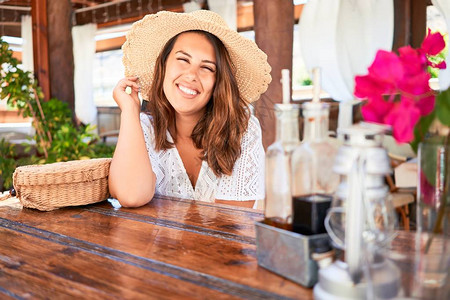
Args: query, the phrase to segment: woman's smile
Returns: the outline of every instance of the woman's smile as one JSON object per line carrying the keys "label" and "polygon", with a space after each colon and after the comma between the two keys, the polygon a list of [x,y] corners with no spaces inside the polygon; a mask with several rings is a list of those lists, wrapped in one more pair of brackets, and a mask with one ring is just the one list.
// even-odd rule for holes
{"label": "woman's smile", "polygon": [[177,84],[178,88],[184,93],[192,96],[196,96],[200,92],[194,89],[189,88],[181,84]]}

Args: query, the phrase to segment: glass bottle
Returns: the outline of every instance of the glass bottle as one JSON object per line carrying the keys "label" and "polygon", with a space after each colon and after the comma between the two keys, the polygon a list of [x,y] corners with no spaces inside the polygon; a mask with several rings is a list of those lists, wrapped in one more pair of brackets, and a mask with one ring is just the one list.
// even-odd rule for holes
{"label": "glass bottle", "polygon": [[450,157],[450,146],[448,137],[440,136],[437,134],[428,133],[425,139],[419,144],[418,153],[417,193],[416,222],[417,229],[415,238],[416,242],[415,248],[417,269],[417,281],[421,283],[416,286],[415,294],[419,297],[425,297],[428,289],[437,291],[435,295],[438,299],[439,294],[445,295],[445,285],[449,282],[450,244]]}
{"label": "glass bottle", "polygon": [[303,140],[301,144],[293,151],[292,158],[292,175],[293,231],[301,234],[308,235],[326,233],[324,222],[327,211],[331,204],[333,194],[336,190],[339,183],[339,176],[332,171],[335,158],[338,148],[336,144],[331,143],[328,134],[329,112],[329,105],[318,101],[320,89],[315,75],[315,89],[313,101],[303,104],[302,107],[304,123]]}
{"label": "glass bottle", "polygon": [[299,110],[300,106],[297,104],[274,104],[277,119],[276,130],[276,141],[268,147],[266,153],[266,188],[265,211],[265,223],[277,227],[288,230],[292,230],[292,205],[291,182],[291,157],[293,149],[300,143],[298,122]]}

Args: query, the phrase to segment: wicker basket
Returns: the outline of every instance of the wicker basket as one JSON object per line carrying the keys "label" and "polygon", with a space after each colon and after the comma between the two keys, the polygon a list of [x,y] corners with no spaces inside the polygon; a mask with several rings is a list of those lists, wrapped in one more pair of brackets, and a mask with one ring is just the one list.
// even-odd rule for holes
{"label": "wicker basket", "polygon": [[16,168],[13,177],[13,183],[17,196],[24,207],[33,208],[44,211],[50,211],[61,207],[83,205],[99,202],[108,198],[109,194],[108,185],[108,176],[111,158],[99,158],[101,159],[79,160],[41,165],[29,165]]}

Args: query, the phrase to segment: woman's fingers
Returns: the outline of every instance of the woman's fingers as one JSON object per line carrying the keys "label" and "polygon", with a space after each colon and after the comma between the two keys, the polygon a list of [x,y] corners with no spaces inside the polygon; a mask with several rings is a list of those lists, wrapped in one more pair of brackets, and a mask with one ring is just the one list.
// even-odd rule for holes
{"label": "woman's fingers", "polygon": [[131,78],[125,78],[120,80],[117,84],[112,94],[121,93],[123,92],[129,95],[130,95],[134,92],[137,93],[141,90],[139,86],[136,82],[138,78],[137,77],[133,77]]}
{"label": "woman's fingers", "polygon": [[140,89],[137,83],[138,77],[128,77],[120,80],[117,84],[113,91],[113,97],[116,102],[123,112],[124,108],[126,110],[131,109],[135,110],[140,107],[140,101],[138,95]]}
{"label": "woman's fingers", "polygon": [[124,78],[119,81],[118,86],[119,87],[125,91],[126,87],[128,86],[139,91],[139,86],[137,83],[138,77],[127,77],[129,78]]}

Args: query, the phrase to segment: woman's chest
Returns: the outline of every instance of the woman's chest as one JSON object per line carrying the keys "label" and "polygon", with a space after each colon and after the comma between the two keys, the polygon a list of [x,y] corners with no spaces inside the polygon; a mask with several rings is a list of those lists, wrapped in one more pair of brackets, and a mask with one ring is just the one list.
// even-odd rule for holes
{"label": "woman's chest", "polygon": [[181,164],[182,164],[191,184],[195,188],[197,180],[198,180],[200,172],[202,165],[202,160],[201,158],[202,154],[202,150],[198,149],[191,143],[187,142],[183,143],[176,143],[176,150],[180,159]]}
{"label": "woman's chest", "polygon": [[209,167],[206,161],[200,161],[200,165],[195,166],[200,169],[197,172],[197,178],[193,186],[177,148],[172,148],[170,149],[158,152],[153,152],[151,155],[152,167],[156,175],[156,190],[157,194],[192,199],[200,199],[203,201],[214,202],[216,191],[220,180]]}

